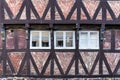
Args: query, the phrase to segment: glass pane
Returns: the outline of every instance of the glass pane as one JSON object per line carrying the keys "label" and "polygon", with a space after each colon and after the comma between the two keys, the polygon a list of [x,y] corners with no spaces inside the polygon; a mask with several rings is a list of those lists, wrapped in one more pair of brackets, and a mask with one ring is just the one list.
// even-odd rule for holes
{"label": "glass pane", "polygon": [[63,32],[56,32],[56,39],[63,39]]}
{"label": "glass pane", "polygon": [[80,49],[87,49],[88,47],[88,40],[86,39],[80,39],[80,45],[79,43]]}
{"label": "glass pane", "polygon": [[57,40],[56,43],[56,47],[63,47],[63,40]]}
{"label": "glass pane", "polygon": [[80,36],[79,45],[80,49],[87,49],[88,47],[88,32],[80,32]]}
{"label": "glass pane", "polygon": [[80,32],[80,39],[87,39],[88,37],[88,33],[86,32]]}
{"label": "glass pane", "polygon": [[69,39],[67,38],[72,39],[73,39],[73,32],[66,32],[66,39]]}
{"label": "glass pane", "polygon": [[32,32],[32,47],[39,47],[39,32]]}
{"label": "glass pane", "polygon": [[97,44],[99,44],[97,40],[98,39],[91,39],[89,42],[89,48],[92,49],[98,49],[99,45]]}
{"label": "glass pane", "polygon": [[66,32],[66,47],[73,47],[73,32]]}
{"label": "glass pane", "polygon": [[97,32],[90,32],[90,38],[93,39],[97,39],[98,37],[98,36]]}
{"label": "glass pane", "polygon": [[67,41],[66,42],[66,47],[73,47],[73,40],[69,40]]}
{"label": "glass pane", "polygon": [[99,47],[99,42],[98,44],[99,40],[98,33],[96,32],[90,32],[89,47],[89,49],[98,49]]}
{"label": "glass pane", "polygon": [[42,47],[49,47],[49,32],[45,31],[47,32],[42,32],[42,36],[41,34],[42,38]]}
{"label": "glass pane", "polygon": [[63,47],[63,32],[56,32],[56,47]]}

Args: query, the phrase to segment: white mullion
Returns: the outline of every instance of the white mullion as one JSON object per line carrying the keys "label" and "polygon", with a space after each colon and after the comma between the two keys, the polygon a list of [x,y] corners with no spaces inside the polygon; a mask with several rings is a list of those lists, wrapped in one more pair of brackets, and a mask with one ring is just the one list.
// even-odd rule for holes
{"label": "white mullion", "polygon": [[32,35],[33,35],[31,30],[30,35],[30,49],[32,49]]}
{"label": "white mullion", "polygon": [[86,32],[89,33],[86,35],[88,35],[87,39],[88,37],[87,42],[87,49],[91,49],[90,42],[91,38],[90,40],[90,35],[91,31]]}

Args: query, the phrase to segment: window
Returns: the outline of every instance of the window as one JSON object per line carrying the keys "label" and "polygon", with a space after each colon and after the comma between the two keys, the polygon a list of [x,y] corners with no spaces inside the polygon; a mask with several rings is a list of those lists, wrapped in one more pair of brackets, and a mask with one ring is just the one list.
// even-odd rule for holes
{"label": "window", "polygon": [[54,39],[55,49],[74,49],[75,47],[75,32],[73,31],[55,31],[54,35]]}
{"label": "window", "polygon": [[79,38],[79,48],[82,49],[99,49],[99,32],[97,31],[80,31]]}
{"label": "window", "polygon": [[30,48],[33,49],[50,49],[50,31],[31,31],[30,42]]}

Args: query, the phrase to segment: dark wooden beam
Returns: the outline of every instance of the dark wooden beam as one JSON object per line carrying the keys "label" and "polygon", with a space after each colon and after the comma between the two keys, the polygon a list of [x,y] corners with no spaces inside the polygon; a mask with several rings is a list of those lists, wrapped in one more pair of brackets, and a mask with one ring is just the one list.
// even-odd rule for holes
{"label": "dark wooden beam", "polygon": [[76,24],[75,37],[75,42],[76,46],[75,44],[76,48],[75,53],[74,53],[76,58],[75,63],[75,75],[78,75],[79,73],[79,57],[78,59],[79,55],[78,57],[79,51],[79,34],[80,24]]}
{"label": "dark wooden beam", "polygon": [[102,75],[103,75],[103,53],[104,55],[103,48],[103,44],[104,36],[103,38],[105,28],[105,24],[102,24],[101,27],[100,31],[99,34],[100,32],[99,39],[99,59],[100,57],[99,62],[99,74]]}

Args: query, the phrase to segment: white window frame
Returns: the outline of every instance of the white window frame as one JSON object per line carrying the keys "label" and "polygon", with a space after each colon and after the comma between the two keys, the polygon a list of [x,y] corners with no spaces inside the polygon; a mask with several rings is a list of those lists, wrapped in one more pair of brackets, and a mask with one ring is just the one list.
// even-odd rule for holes
{"label": "white window frame", "polygon": [[[79,49],[99,49],[99,31],[79,31]],[[80,39],[81,41],[80,36],[80,34],[83,32],[87,32],[88,39],[87,37],[88,41],[87,39],[88,46],[83,48],[80,47],[81,43],[80,45]],[[91,40],[90,37],[90,33],[92,32],[96,32],[97,34],[97,47],[93,47],[89,45],[91,45],[90,40]]]}
{"label": "white window frame", "polygon": [[[33,30],[31,31],[30,32],[30,49],[51,49],[51,42],[50,31],[39,31]],[[48,32],[49,34],[49,47],[42,47],[42,32]],[[39,47],[33,47],[32,44],[32,37],[33,39],[32,34],[34,32],[38,32],[39,34]]]}
{"label": "white window frame", "polygon": [[[54,45],[55,49],[75,49],[75,31],[54,31]],[[56,33],[58,32],[63,32],[63,47],[57,47],[56,42]],[[66,44],[66,33],[68,32],[72,32],[73,34],[73,44],[72,42],[73,46],[71,47],[67,47]]]}

